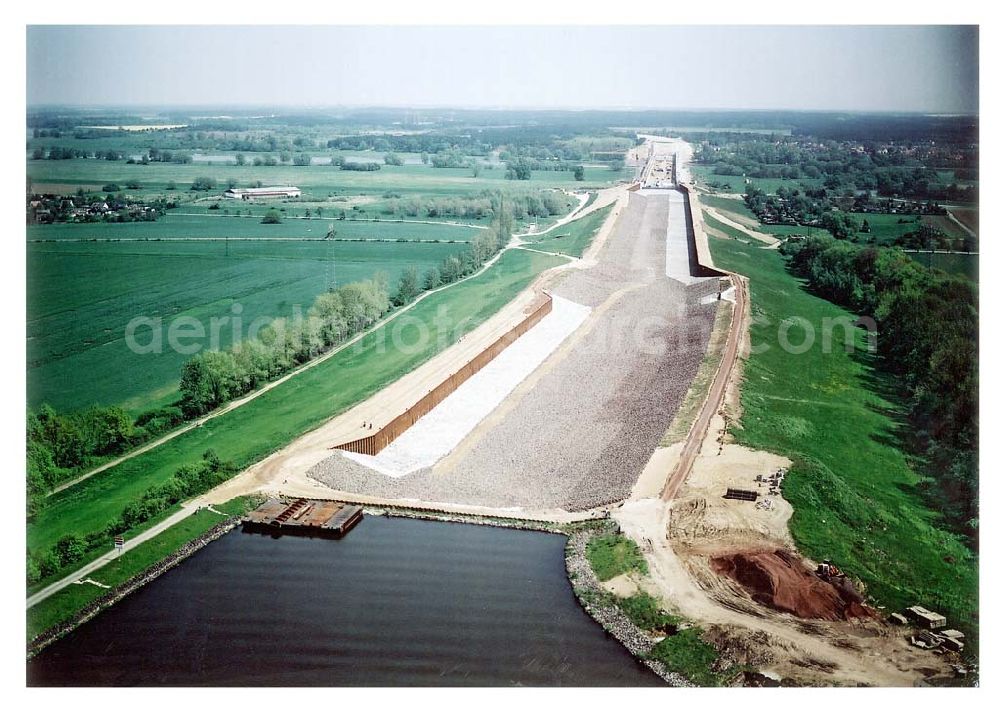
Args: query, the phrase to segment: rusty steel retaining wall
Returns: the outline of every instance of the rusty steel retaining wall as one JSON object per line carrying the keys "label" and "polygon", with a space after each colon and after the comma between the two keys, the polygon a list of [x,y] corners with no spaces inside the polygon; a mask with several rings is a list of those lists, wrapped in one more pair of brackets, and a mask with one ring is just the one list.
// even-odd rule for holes
{"label": "rusty steel retaining wall", "polygon": [[552,311],[552,296],[544,292],[543,301],[536,307],[518,324],[491,344],[474,358],[423,397],[415,404],[372,435],[335,446],[334,448],[369,455],[374,455],[381,451],[408,429],[473,375],[481,369],[512,343]]}

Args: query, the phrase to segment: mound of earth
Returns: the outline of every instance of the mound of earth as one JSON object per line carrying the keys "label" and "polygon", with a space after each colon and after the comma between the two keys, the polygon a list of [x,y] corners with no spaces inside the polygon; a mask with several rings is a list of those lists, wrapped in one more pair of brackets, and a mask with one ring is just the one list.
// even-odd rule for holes
{"label": "mound of earth", "polygon": [[784,550],[778,549],[712,557],[711,566],[714,571],[739,583],[760,604],[807,619],[840,620],[854,618],[878,618],[877,612],[863,604],[864,597],[845,576],[833,583],[822,580],[806,568],[799,558]]}

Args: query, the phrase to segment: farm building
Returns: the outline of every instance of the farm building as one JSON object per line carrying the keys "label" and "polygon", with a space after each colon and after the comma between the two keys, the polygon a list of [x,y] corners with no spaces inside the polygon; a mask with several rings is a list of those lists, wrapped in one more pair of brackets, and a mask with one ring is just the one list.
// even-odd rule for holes
{"label": "farm building", "polygon": [[231,188],[226,190],[223,195],[227,198],[247,200],[262,199],[285,198],[299,198],[301,195],[301,191],[298,187],[288,186],[270,186],[268,187],[246,188],[247,189]]}

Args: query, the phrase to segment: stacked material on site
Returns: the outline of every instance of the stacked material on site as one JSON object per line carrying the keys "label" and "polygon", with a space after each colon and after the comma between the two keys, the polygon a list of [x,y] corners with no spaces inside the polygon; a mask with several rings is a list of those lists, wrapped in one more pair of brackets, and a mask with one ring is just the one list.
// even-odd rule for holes
{"label": "stacked material on site", "polygon": [[805,567],[801,560],[785,550],[779,549],[719,556],[712,559],[711,566],[714,571],[735,581],[758,603],[802,618],[832,620],[878,618],[878,613],[864,604],[864,598],[849,579],[841,576],[825,581]]}

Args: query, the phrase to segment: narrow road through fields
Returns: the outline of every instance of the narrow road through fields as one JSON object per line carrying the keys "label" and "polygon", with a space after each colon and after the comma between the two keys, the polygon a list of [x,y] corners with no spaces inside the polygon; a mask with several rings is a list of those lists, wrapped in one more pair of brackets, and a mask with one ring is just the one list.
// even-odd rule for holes
{"label": "narrow road through fields", "polygon": [[702,211],[720,222],[772,247],[780,245],[781,241],[772,235],[752,230],[732,219],[726,216],[719,211],[710,207],[702,206]]}
{"label": "narrow road through fields", "polygon": [[976,232],[956,217],[950,209],[946,209],[948,218],[966,232],[970,236],[973,238],[979,238]]}

